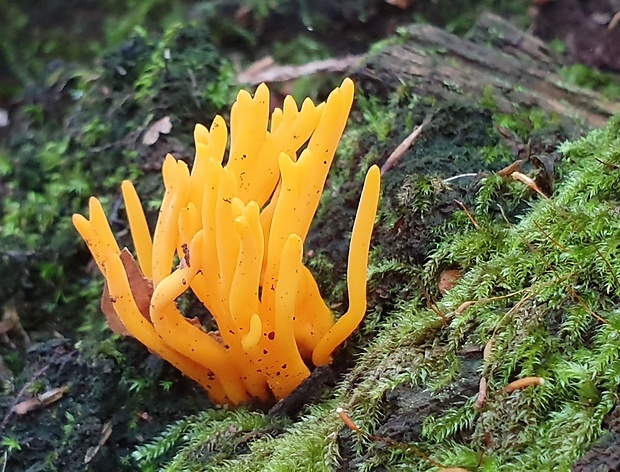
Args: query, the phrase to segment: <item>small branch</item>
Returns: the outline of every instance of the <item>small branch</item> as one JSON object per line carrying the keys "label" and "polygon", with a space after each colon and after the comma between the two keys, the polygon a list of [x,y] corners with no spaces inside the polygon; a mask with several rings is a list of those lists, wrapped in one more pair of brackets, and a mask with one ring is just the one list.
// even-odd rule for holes
{"label": "small branch", "polygon": [[587,304],[577,293],[574,289],[573,287],[569,286],[568,288],[571,293],[571,294],[584,309],[592,316],[601,322],[607,324],[607,320],[602,317],[594,312]]}
{"label": "small branch", "polygon": [[466,214],[474,226],[478,231],[481,227],[480,226],[475,219],[471,214],[463,203],[457,200],[453,201],[458,204]]}
{"label": "small branch", "polygon": [[47,371],[50,366],[46,365],[34,374],[31,380],[26,383],[15,398],[13,403],[6,413],[0,426],[0,431],[4,429],[11,417],[15,412],[15,408],[18,403],[20,398],[28,391],[37,379]]}
{"label": "small branch", "polygon": [[349,55],[344,57],[328,59],[310,62],[302,65],[280,65],[274,64],[273,59],[269,57],[262,59],[237,75],[237,84],[257,85],[264,82],[282,82],[317,73],[318,72],[344,72],[362,60],[364,56],[360,55]]}
{"label": "small branch", "polygon": [[478,177],[479,173],[464,173],[466,174],[462,174],[443,179],[443,183],[448,183],[455,180],[463,178],[476,177]]}
{"label": "small branch", "polygon": [[373,441],[378,442],[382,442],[389,445],[398,447],[412,452],[419,457],[427,461],[432,465],[441,469],[444,470],[445,466],[435,461],[415,446],[397,441],[391,438],[374,435],[362,431],[359,427],[348,414],[345,409],[339,407],[335,410],[343,422],[348,428]]}
{"label": "small branch", "polygon": [[391,169],[408,149],[412,146],[419,137],[426,126],[431,122],[433,115],[429,114],[418,127],[416,127],[410,135],[406,137],[390,155],[382,166],[381,169],[381,175],[383,175]]}
{"label": "small branch", "polygon": [[479,409],[483,408],[486,402],[487,394],[487,381],[485,377],[481,377],[479,384],[479,389],[477,398],[474,404],[474,408]]}
{"label": "small branch", "polygon": [[559,248],[564,252],[569,252],[568,249],[553,238],[543,229],[541,225],[540,225],[534,220],[533,219],[533,223],[542,234],[555,245]]}

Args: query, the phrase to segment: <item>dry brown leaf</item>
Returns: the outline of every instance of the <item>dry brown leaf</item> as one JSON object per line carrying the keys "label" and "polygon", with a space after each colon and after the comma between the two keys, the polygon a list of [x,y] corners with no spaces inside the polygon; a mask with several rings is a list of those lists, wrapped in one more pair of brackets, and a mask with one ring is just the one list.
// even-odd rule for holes
{"label": "dry brown leaf", "polygon": [[84,464],[89,463],[96,455],[99,451],[102,446],[103,446],[110,436],[112,432],[111,422],[107,422],[103,425],[102,430],[101,437],[97,445],[93,447],[89,447],[84,458]]}
{"label": "dry brown leaf", "polygon": [[483,358],[485,361],[489,360],[493,352],[493,351],[495,344],[495,338],[493,337],[492,336],[486,344],[483,351]]}
{"label": "dry brown leaf", "polygon": [[0,322],[0,336],[5,335],[10,332],[15,328],[16,324],[14,320],[12,319],[3,320]]}
{"label": "dry brown leaf", "polygon": [[520,172],[516,171],[510,174],[513,179],[521,182],[536,192],[545,199],[549,199],[549,197],[545,194],[542,191],[538,186],[533,179],[526,175]]}
{"label": "dry brown leaf", "polygon": [[106,318],[107,323],[110,328],[114,333],[119,335],[126,336],[130,335],[129,331],[128,331],[120,320],[115,310],[114,305],[111,301],[107,281],[104,285],[101,301],[100,307]]}
{"label": "dry brown leaf", "polygon": [[55,388],[35,397],[23,401],[17,404],[13,408],[14,412],[19,415],[23,415],[33,410],[41,408],[46,406],[59,400],[64,394],[68,390],[68,386],[64,386],[59,388]]}
{"label": "dry brown leaf", "polygon": [[487,391],[487,381],[485,377],[481,377],[479,384],[479,389],[477,398],[474,407],[478,409],[482,408],[485,404],[486,403]]}
{"label": "dry brown leaf", "polygon": [[195,327],[202,329],[202,324],[199,318],[197,317],[194,317],[190,318],[186,318],[189,323]]}
{"label": "dry brown leaf", "polygon": [[439,282],[438,289],[441,294],[444,294],[455,286],[458,281],[462,276],[461,272],[456,269],[447,269],[441,273]]}
{"label": "dry brown leaf", "polygon": [[410,4],[410,0],[386,0],[386,3],[393,5],[402,9],[404,9],[408,8]]}
{"label": "dry brown leaf", "polygon": [[151,281],[144,277],[133,256],[127,248],[124,248],[121,254],[121,260],[125,268],[131,289],[133,295],[139,310],[144,317],[150,322],[151,320],[149,311],[150,309],[150,304],[153,293],[153,287]]}
{"label": "dry brown leaf", "polygon": [[166,116],[153,123],[145,133],[142,140],[143,144],[147,145],[151,145],[155,144],[158,140],[161,134],[169,134],[172,128],[172,124],[169,116]]}
{"label": "dry brown leaf", "polygon": [[13,348],[25,351],[29,347],[31,342],[28,334],[22,325],[19,314],[15,306],[12,302],[9,302],[4,305],[3,310],[2,318],[0,322],[0,342],[6,343]]}
{"label": "dry brown leaf", "polygon": [[[144,277],[130,251],[125,247],[121,252],[120,257],[126,272],[130,287],[137,306],[141,314],[150,322],[150,305],[153,289],[151,281]],[[130,335],[118,317],[113,304],[110,299],[108,288],[106,283],[102,296],[101,308],[106,317],[108,323],[113,332],[123,335]]]}
{"label": "dry brown leaf", "polygon": [[513,172],[518,171],[519,171],[521,167],[524,164],[525,160],[521,159],[516,161],[505,167],[497,172],[497,176],[498,175],[502,177],[506,177],[511,176]]}

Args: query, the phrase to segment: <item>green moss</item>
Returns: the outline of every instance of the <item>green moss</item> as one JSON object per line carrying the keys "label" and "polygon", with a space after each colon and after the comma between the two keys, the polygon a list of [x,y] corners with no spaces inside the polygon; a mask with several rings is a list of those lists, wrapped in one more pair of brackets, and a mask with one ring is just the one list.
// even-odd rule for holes
{"label": "green moss", "polygon": [[[620,164],[620,119],[613,119],[608,127],[561,147],[566,158],[560,183],[551,201],[529,195],[529,207],[522,210],[520,220],[507,224],[498,214],[484,219],[483,205],[476,211],[481,227],[463,224],[459,233],[441,241],[425,265],[424,281],[433,281],[444,266],[460,266],[465,273],[456,286],[439,301],[436,308],[450,320],[446,324],[435,311],[428,309],[425,297],[396,294],[389,316],[373,321],[375,336],[350,372],[333,393],[333,400],[308,408],[306,414],[271,437],[261,437],[247,444],[247,453],[219,462],[218,454],[201,455],[198,445],[175,455],[175,467],[208,470],[334,470],[344,454],[348,465],[361,470],[392,469],[427,470],[434,467],[410,449],[371,442],[345,428],[334,413],[335,406],[344,406],[363,430],[417,445],[417,449],[443,465],[494,470],[568,469],[590,444],[602,434],[602,420],[615,403],[620,382],[620,350],[617,307],[620,225],[616,216],[617,196],[620,174],[614,166]],[[371,285],[390,273],[411,274],[410,265],[379,259],[371,267]],[[502,389],[509,381],[526,376],[542,376],[546,383],[506,395]],[[479,380],[483,375],[488,381],[487,399],[482,408],[475,408]],[[496,190],[489,192],[487,185],[481,185],[476,199],[488,201],[499,197]],[[489,357],[482,359],[482,347],[492,339],[494,346]],[[187,431],[188,437],[197,438],[203,420]],[[226,414],[217,421],[238,421],[237,416]],[[378,308],[371,305],[370,319]]]}
{"label": "green moss", "polygon": [[[120,183],[123,179],[139,180],[139,190],[146,202],[160,197],[159,178],[156,171],[141,179],[135,179],[146,169],[157,169],[166,152],[173,150],[181,157],[188,157],[194,123],[199,120],[207,122],[231,101],[234,92],[232,67],[209,42],[208,31],[203,28],[172,28],[160,40],[140,33],[118,50],[113,51],[106,56],[97,75],[69,67],[59,69],[49,77],[49,87],[39,91],[41,98],[14,115],[15,131],[0,150],[2,172],[7,179],[0,208],[0,299],[15,299],[26,330],[58,329],[68,335],[80,326],[98,331],[103,327],[97,301],[100,282],[93,282],[84,269],[88,258],[71,223],[72,213],[85,213],[89,195],[100,195],[116,230],[123,231],[122,226],[115,223]],[[141,143],[142,135],[151,122],[164,116],[170,116],[175,132],[183,141],[161,137],[154,149]],[[174,51],[168,59],[165,50]],[[39,105],[50,102],[53,106]]]}
{"label": "green moss", "polygon": [[582,64],[575,64],[563,67],[560,71],[560,76],[567,81],[578,86],[591,89],[597,91],[610,100],[614,100],[620,97],[620,82],[617,76],[613,74],[595,69]]}
{"label": "green moss", "polygon": [[[477,303],[452,321],[449,330],[449,341],[455,350],[467,342],[486,343],[492,336],[495,340],[494,354],[485,364],[483,374],[489,379],[492,396],[476,422],[472,439],[483,449],[483,435],[492,434],[494,446],[488,453],[504,467],[517,464],[524,469],[539,467],[563,468],[571,465],[586,445],[601,433],[601,420],[613,405],[618,377],[613,367],[620,352],[614,339],[619,335],[614,327],[617,284],[615,261],[618,256],[615,232],[620,229],[612,217],[614,196],[613,190],[618,184],[618,173],[604,171],[596,156],[619,156],[618,123],[616,118],[605,130],[592,132],[588,137],[562,148],[568,159],[580,161],[570,166],[570,172],[552,201],[540,201],[518,225],[503,228],[504,237],[497,239],[498,245],[488,238],[483,252],[474,245],[481,232],[474,229],[453,240],[442,243],[428,266],[430,270],[443,264],[468,264],[470,257],[463,260],[462,253],[470,251],[481,255],[459,284],[442,302],[446,309],[454,309],[467,300],[513,295],[484,304]],[[548,380],[544,386],[527,389],[509,397],[499,394],[500,387],[515,378],[533,375],[542,376]],[[609,321],[602,324],[595,314]]]}

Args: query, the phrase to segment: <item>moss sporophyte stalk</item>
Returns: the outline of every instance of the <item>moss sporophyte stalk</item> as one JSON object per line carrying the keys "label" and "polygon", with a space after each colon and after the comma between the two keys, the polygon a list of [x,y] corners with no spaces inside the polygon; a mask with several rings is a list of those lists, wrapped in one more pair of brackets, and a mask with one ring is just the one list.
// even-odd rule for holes
{"label": "moss sporophyte stalk", "polygon": [[[209,130],[198,123],[194,131],[196,153],[191,172],[185,163],[168,154],[162,168],[165,191],[154,234],[150,233],[141,202],[131,181],[122,182],[122,192],[138,264],[127,249],[120,250],[98,199],[90,199],[90,220],[77,213],[72,219],[106,279],[105,293],[125,331],[203,386],[215,403],[235,405],[255,400],[267,402],[287,396],[311,373],[308,366],[328,364],[335,349],[355,330],[365,315],[368,253],[380,192],[380,171],[375,165],[369,169],[365,180],[351,237],[347,274],[349,309],[338,321],[323,300],[314,277],[302,261],[303,245],[320,199],[326,178],[353,102],[354,85],[348,78],[328,96],[327,101],[318,105],[306,98],[300,110],[291,96],[286,97],[283,107],[269,115],[269,89],[262,83],[253,96],[242,90],[232,108],[230,150],[226,165],[222,165],[228,138],[226,123],[217,115]],[[181,314],[174,301],[187,290],[191,290],[213,316],[220,332],[208,333]]]}

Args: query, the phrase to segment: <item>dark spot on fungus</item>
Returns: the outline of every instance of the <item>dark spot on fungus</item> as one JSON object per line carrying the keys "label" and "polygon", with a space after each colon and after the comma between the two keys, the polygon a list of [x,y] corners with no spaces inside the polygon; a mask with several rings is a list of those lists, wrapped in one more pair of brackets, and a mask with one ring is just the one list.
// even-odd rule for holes
{"label": "dark spot on fungus", "polygon": [[284,369],[288,368],[287,367],[287,364],[285,364],[287,363],[283,364],[281,368]]}
{"label": "dark spot on fungus", "polygon": [[270,340],[274,340],[275,338],[275,332],[273,331],[269,333],[268,334],[268,339]]}
{"label": "dark spot on fungus", "polygon": [[264,349],[263,352],[263,354],[267,355],[268,354],[268,350]]}

